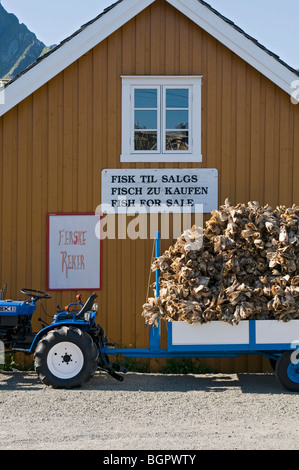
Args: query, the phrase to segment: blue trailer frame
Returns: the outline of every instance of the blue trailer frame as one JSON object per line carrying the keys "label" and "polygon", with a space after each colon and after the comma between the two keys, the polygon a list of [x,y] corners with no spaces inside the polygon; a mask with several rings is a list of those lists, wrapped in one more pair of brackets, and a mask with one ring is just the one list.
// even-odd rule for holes
{"label": "blue trailer frame", "polygon": [[[276,362],[285,351],[293,350],[299,347],[299,335],[298,342],[291,341],[282,343],[278,342],[268,343],[262,344],[257,342],[256,333],[256,322],[261,322],[261,320],[248,320],[249,330],[249,336],[248,341],[243,344],[202,344],[174,345],[172,341],[173,326],[173,322],[167,322],[167,348],[161,348],[161,326],[159,318],[157,326],[150,325],[149,348],[125,348],[105,347],[103,352],[108,355],[122,355],[127,357],[164,358],[205,357],[224,357],[235,358],[241,355],[257,354],[268,358]],[[160,234],[158,231],[155,236],[155,257],[160,256]],[[156,271],[156,296],[159,297],[160,293],[160,286],[159,284],[160,272],[158,268]],[[299,323],[299,319],[294,321]],[[238,327],[229,325],[233,328]],[[299,381],[299,373],[298,375],[298,383]]]}

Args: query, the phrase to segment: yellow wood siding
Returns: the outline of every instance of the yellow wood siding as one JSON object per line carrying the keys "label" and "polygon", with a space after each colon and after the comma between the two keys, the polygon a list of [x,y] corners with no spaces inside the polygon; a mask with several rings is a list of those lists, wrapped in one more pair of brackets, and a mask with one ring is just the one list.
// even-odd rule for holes
{"label": "yellow wood siding", "polygon": [[[219,206],[227,196],[234,203],[257,200],[261,203],[293,205],[299,203],[299,191],[296,178],[299,167],[299,107],[291,104],[289,96],[163,0],[157,1],[6,114],[0,120],[0,163],[1,175],[0,202],[1,206],[0,233],[0,282],[8,282],[8,296],[14,298],[20,295],[19,288],[26,287],[44,290],[46,286],[46,232],[47,212],[93,212],[101,201],[101,169],[106,168],[147,168],[196,167],[217,168],[219,173]],[[202,75],[202,164],[174,164],[120,163],[121,143],[121,75]],[[98,292],[99,311],[98,320],[107,332],[109,340],[122,347],[147,347],[149,329],[144,327],[141,311],[146,298],[152,251],[152,240],[116,240],[103,240],[102,247],[102,290]],[[267,361],[255,358],[242,357],[236,360],[213,359],[207,362],[220,370],[259,370],[268,366]],[[75,292],[52,292],[53,299],[45,303],[48,313],[54,314],[56,304],[63,306],[74,299]],[[162,251],[172,244],[172,240],[162,240]],[[35,319],[34,328],[40,328],[40,323]]]}

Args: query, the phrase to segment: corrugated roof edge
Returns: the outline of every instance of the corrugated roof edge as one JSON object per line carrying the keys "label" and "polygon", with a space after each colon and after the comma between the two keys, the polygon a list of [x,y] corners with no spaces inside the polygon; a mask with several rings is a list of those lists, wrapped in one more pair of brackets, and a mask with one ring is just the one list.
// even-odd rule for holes
{"label": "corrugated roof edge", "polygon": [[8,83],[4,84],[5,88],[14,82],[19,78],[24,75],[27,71],[31,69],[39,63],[44,60],[50,55],[52,54],[73,38],[79,34],[87,27],[92,24],[111,10],[118,4],[123,2],[123,0],[119,0],[114,3],[103,10],[101,13],[91,20],[83,25],[71,35],[66,38],[57,45],[51,49],[45,54],[38,58],[23,71],[11,79]]}
{"label": "corrugated roof edge", "polygon": [[224,21],[230,25],[236,30],[243,35],[257,46],[263,50],[270,55],[280,63],[290,70],[292,72],[299,76],[299,70],[297,70],[292,67],[282,60],[278,55],[271,51],[260,43],[259,41],[248,34],[231,20],[223,15],[212,7],[212,6],[203,0],[196,0],[200,3],[207,8],[219,17]]}
{"label": "corrugated roof edge", "polygon": [[[123,2],[123,0],[118,0],[103,10],[101,13],[91,20],[83,25],[76,31],[71,35],[65,39],[59,44],[42,56],[40,57],[22,72],[16,76],[6,84],[4,85],[5,89],[7,87],[43,60],[60,48],[66,43],[79,34],[87,27],[109,12],[112,9],[119,4]],[[293,73],[299,77],[299,70],[295,69],[282,60],[279,56],[262,45],[259,41],[248,34],[242,29],[229,19],[216,10],[209,4],[203,0],[196,0],[224,21],[230,25],[241,34],[254,43],[258,47],[264,51]]]}

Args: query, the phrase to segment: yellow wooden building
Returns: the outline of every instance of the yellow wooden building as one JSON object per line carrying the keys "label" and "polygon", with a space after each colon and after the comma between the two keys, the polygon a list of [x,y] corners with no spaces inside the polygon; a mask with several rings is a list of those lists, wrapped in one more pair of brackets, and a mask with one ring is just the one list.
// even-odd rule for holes
{"label": "yellow wooden building", "polygon": [[[48,289],[48,213],[94,213],[102,201],[103,170],[115,170],[115,174],[140,174],[139,170],[165,170],[165,175],[177,171],[210,169],[217,171],[216,187],[216,207],[228,197],[232,204],[254,200],[272,205],[299,203],[299,187],[296,180],[299,163],[299,106],[294,98],[298,73],[202,0],[120,0],[60,44],[9,83],[4,90],[4,104],[0,104],[0,208],[0,283],[8,283],[8,294],[12,299],[19,296],[19,289],[25,287],[43,290]],[[147,347],[149,329],[145,328],[141,312],[147,297],[153,240],[117,236],[113,239],[103,239],[101,246],[101,281],[98,296],[99,309],[98,322],[102,324],[110,341],[122,347]],[[210,359],[210,364],[221,371],[262,370],[269,365],[260,359],[243,357],[236,360]],[[51,289],[52,299],[45,304],[49,314],[54,314],[56,304],[63,305],[73,300],[80,287],[63,290]],[[162,251],[174,242],[171,237],[162,241]],[[35,319],[34,328],[40,328],[40,323]],[[116,215],[117,224],[123,215]]]}

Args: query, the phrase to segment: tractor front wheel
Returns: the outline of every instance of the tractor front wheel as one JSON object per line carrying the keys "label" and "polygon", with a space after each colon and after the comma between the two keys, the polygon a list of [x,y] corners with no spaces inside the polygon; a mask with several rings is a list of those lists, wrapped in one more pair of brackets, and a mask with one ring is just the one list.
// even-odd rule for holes
{"label": "tractor front wheel", "polygon": [[54,388],[71,388],[81,386],[91,378],[97,369],[98,363],[98,353],[97,348],[93,340],[89,334],[77,328],[64,326],[58,329],[50,330],[39,342],[35,351],[34,358],[34,364],[36,372],[43,383]]}

